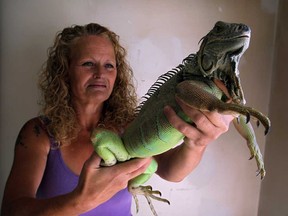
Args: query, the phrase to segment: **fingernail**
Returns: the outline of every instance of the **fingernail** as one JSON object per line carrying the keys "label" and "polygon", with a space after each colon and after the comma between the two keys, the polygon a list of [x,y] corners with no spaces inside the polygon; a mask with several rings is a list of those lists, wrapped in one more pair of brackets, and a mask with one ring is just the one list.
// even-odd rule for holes
{"label": "fingernail", "polygon": [[172,108],[168,105],[167,104],[164,108],[164,111],[170,111],[171,109]]}

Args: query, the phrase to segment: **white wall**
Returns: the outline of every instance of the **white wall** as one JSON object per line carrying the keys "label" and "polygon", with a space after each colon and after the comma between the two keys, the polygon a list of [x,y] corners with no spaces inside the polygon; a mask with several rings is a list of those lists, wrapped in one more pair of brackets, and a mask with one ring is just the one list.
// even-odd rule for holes
{"label": "white wall", "polygon": [[[252,29],[252,38],[249,49],[242,58],[240,69],[243,87],[248,105],[258,108],[263,112],[268,113],[269,97],[275,22],[277,1],[271,0],[201,0],[180,0],[146,1],[121,0],[117,1],[83,0],[28,0],[24,1],[10,0],[1,0],[1,55],[0,59],[1,75],[0,95],[1,103],[0,113],[1,117],[0,164],[1,177],[0,182],[0,199],[12,163],[14,143],[18,132],[23,123],[38,113],[38,105],[37,74],[46,57],[46,50],[51,45],[56,32],[67,26],[92,22],[97,22],[110,28],[119,34],[124,45],[128,50],[130,63],[134,69],[138,87],[139,96],[143,95],[158,76],[176,66],[190,53],[198,51],[198,42],[213,26],[216,21],[221,20],[229,22],[242,22],[248,24]],[[254,160],[248,162],[249,152],[244,141],[231,126],[230,132],[224,135],[209,147],[199,167],[185,181],[176,184],[167,182],[155,176],[149,182],[154,188],[162,191],[163,195],[172,202],[168,208],[165,204],[154,202],[159,215],[189,215],[250,216],[257,215],[260,186],[260,179],[255,177],[256,166]],[[261,126],[256,132],[261,150],[264,149],[265,139],[263,135],[264,131]],[[145,200],[141,200],[141,207],[139,216],[151,214]]]}
{"label": "white wall", "polygon": [[267,140],[267,144],[265,158],[268,175],[264,180],[261,186],[261,193],[259,207],[259,216],[282,215],[288,215],[288,189],[287,185],[288,179],[288,161],[287,157],[288,151],[288,137],[287,128],[288,116],[287,112],[288,108],[288,84],[287,86],[288,78],[287,58],[288,56],[288,25],[287,21],[288,17],[288,1],[284,0],[279,0],[279,10],[277,22],[277,31],[275,51],[275,55],[271,94],[271,100],[269,113],[273,124],[270,135]]}

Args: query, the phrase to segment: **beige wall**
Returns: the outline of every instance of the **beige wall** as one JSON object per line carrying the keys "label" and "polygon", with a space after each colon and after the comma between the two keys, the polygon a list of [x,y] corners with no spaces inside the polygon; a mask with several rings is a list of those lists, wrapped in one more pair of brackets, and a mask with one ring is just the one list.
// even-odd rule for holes
{"label": "beige wall", "polygon": [[[109,27],[120,35],[124,46],[128,49],[130,62],[135,71],[135,76],[138,83],[138,92],[139,96],[143,95],[158,76],[176,66],[190,53],[198,51],[198,42],[213,26],[216,21],[221,20],[229,22],[242,22],[248,24],[252,29],[252,36],[250,47],[241,60],[240,69],[244,91],[248,105],[258,108],[263,112],[268,113],[269,108],[270,82],[272,74],[272,65],[274,45],[274,36],[277,1],[271,0],[239,0],[235,1],[225,0],[184,0],[142,1],[122,0],[116,1],[84,0],[80,1],[74,0],[29,0],[25,1],[7,0],[1,0],[1,65],[0,93],[1,103],[0,114],[1,119],[0,156],[0,197],[2,196],[4,185],[12,163],[14,143],[18,132],[23,123],[38,113],[37,101],[38,95],[37,84],[37,73],[46,58],[46,50],[51,44],[56,32],[64,27],[74,24],[82,24],[90,22],[98,22]],[[171,201],[171,206],[154,202],[159,215],[189,215],[250,216],[257,215],[261,180],[255,176],[256,166],[254,160],[249,161],[249,152],[244,141],[231,126],[230,131],[210,146],[197,170],[182,182],[177,184],[167,182],[155,176],[148,182],[154,187],[162,191],[163,195]],[[261,150],[263,150],[265,143],[264,130],[261,126],[256,132]],[[146,201],[141,199],[141,207],[139,216],[146,216],[150,214]]]}
{"label": "beige wall", "polygon": [[273,71],[272,87],[270,105],[270,116],[273,123],[271,133],[267,140],[265,159],[268,173],[267,178],[265,178],[262,184],[259,208],[259,216],[284,215],[288,215],[288,189],[287,185],[288,181],[288,161],[287,157],[288,151],[288,128],[287,124],[288,120],[288,116],[287,112],[288,108],[288,70],[287,66],[288,54],[288,22],[287,24],[288,16],[288,1],[282,0],[279,3],[279,12],[277,24],[276,46],[275,53],[275,57]]}

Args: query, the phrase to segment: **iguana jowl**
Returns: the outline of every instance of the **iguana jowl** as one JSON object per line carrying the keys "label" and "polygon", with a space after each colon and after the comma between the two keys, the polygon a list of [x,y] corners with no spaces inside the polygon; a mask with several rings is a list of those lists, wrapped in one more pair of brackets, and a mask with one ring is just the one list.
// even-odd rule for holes
{"label": "iguana jowl", "polygon": [[[109,166],[114,164],[118,161],[124,161],[134,158],[141,158],[148,157],[163,153],[176,146],[185,136],[171,126],[164,114],[163,109],[165,105],[170,105],[186,122],[193,123],[182,111],[175,99],[175,97],[183,101],[190,106],[198,109],[202,111],[216,111],[220,113],[235,115],[234,124],[238,131],[246,140],[251,153],[251,158],[255,157],[261,178],[265,176],[264,162],[255,137],[254,131],[249,121],[251,117],[256,119],[258,124],[261,122],[265,128],[265,134],[267,134],[270,127],[270,120],[264,115],[255,109],[245,106],[245,100],[240,81],[238,66],[241,57],[249,45],[250,37],[250,28],[244,24],[226,23],[220,21],[215,24],[213,29],[203,38],[199,51],[195,54],[190,55],[176,68],[160,76],[154,85],[153,84],[146,95],[146,100],[139,107],[137,116],[133,122],[127,127],[121,138],[116,134],[105,129],[95,129],[91,137],[95,150],[103,160],[103,164]],[[161,193],[157,191],[152,191],[151,187],[140,186],[147,181],[157,168],[157,164],[154,160],[149,168],[141,175],[132,180],[129,184],[129,189],[135,199],[137,194],[143,194],[147,199],[154,214],[156,213],[151,203],[151,198],[166,202],[168,201],[157,196]]]}

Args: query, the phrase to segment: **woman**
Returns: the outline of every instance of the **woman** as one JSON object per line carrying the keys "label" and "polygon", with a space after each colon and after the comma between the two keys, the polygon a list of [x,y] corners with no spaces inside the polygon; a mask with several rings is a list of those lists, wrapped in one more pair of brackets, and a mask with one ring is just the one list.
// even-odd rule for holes
{"label": "woman", "polygon": [[[126,51],[119,43],[119,39],[117,35],[106,28],[97,24],[92,23],[84,26],[75,26],[66,28],[57,35],[53,46],[49,51],[49,55],[40,77],[40,85],[43,95],[43,115],[30,120],[22,128],[16,142],[13,166],[6,185],[2,206],[2,215],[124,215],[130,215],[131,196],[127,190],[128,181],[144,172],[150,163],[151,159],[136,159],[110,167],[100,167],[100,159],[94,152],[90,137],[91,131],[100,126],[113,130],[121,134],[127,124],[133,120],[136,103],[136,96],[132,81],[132,71],[126,61]],[[207,145],[227,130],[232,117],[221,115],[217,113],[203,113],[185,106],[182,102],[178,101],[183,110],[196,123],[196,128],[182,121],[169,106],[164,111],[171,124],[186,136],[183,144],[155,158],[160,165],[156,173],[164,179],[171,181],[180,181],[188,175],[198,164]]]}

